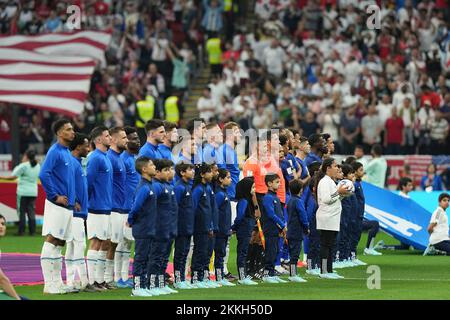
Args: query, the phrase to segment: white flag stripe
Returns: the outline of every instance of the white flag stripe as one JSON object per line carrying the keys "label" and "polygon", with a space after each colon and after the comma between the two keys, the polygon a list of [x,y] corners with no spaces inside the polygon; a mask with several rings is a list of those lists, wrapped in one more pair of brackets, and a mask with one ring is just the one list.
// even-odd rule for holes
{"label": "white flag stripe", "polygon": [[41,65],[23,62],[24,63],[15,63],[0,65],[0,75],[14,75],[37,74],[45,73],[58,74],[68,74],[87,75],[91,75],[93,71],[94,67],[73,67],[57,66],[53,66]]}
{"label": "white flag stripe", "polygon": [[0,48],[0,60],[23,61],[39,62],[48,63],[55,63],[72,64],[79,63],[94,62],[91,58],[72,56],[48,56],[40,53],[18,49]]}
{"label": "white flag stripe", "polygon": [[1,79],[0,77],[0,89],[6,91],[10,90],[23,91],[25,92],[30,91],[34,91],[38,90],[43,91],[69,91],[88,92],[90,85],[90,79],[84,80],[72,80],[64,81],[60,80],[54,81],[47,81],[39,80],[31,81],[21,80]]}
{"label": "white flag stripe", "polygon": [[100,43],[106,47],[110,43],[111,35],[107,33],[94,31],[83,31],[71,34],[48,34],[37,36],[16,36],[4,37],[0,38],[0,46],[12,46],[18,44],[22,42],[34,41],[45,42],[55,42],[71,40],[84,37],[96,42]]}
{"label": "white flag stripe", "polygon": [[67,44],[48,46],[38,48],[34,51],[47,55],[61,55],[82,56],[88,56],[100,60],[104,60],[104,51],[95,47],[86,44],[75,43],[71,44]]}
{"label": "white flag stripe", "polygon": [[31,95],[0,95],[0,101],[10,102],[24,104],[34,106],[44,107],[63,110],[72,113],[77,114],[81,113],[84,107],[84,102],[79,101],[79,100],[47,96]]}

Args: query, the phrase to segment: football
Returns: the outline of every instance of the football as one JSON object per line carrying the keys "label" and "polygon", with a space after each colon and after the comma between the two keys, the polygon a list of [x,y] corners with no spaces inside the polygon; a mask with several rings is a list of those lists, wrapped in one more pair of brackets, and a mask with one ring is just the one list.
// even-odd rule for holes
{"label": "football", "polygon": [[346,196],[349,196],[355,192],[355,188],[353,182],[351,180],[347,179],[342,179],[344,180],[339,181],[337,186],[339,189],[341,185],[345,185],[346,187],[351,193],[348,195]]}

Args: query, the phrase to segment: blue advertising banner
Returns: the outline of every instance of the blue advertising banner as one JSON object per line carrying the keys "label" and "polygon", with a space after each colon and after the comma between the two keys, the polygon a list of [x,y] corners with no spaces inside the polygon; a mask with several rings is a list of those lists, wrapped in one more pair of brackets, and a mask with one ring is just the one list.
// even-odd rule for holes
{"label": "blue advertising banner", "polygon": [[388,190],[382,189],[368,183],[363,182],[362,186],[364,191],[366,203],[365,208],[365,219],[378,221],[381,229],[403,243],[408,244],[419,250],[425,250],[429,242],[429,236],[427,229],[432,213],[428,211],[417,203],[410,199],[404,198]]}

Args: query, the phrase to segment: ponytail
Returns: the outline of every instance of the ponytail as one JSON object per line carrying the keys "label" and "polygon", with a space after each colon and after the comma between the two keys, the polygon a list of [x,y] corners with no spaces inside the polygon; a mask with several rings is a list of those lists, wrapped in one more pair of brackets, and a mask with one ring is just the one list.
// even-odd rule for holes
{"label": "ponytail", "polygon": [[37,164],[37,160],[35,159],[36,155],[36,154],[35,150],[31,149],[27,151],[26,150],[26,155],[29,160],[31,167],[35,167]]}
{"label": "ponytail", "polygon": [[323,161],[321,166],[319,170],[317,170],[313,178],[314,183],[312,184],[315,191],[314,193],[316,201],[317,201],[317,193],[318,185],[321,179],[325,177],[326,173],[328,168],[332,166],[332,165],[335,160],[335,159],[331,157],[324,160]]}

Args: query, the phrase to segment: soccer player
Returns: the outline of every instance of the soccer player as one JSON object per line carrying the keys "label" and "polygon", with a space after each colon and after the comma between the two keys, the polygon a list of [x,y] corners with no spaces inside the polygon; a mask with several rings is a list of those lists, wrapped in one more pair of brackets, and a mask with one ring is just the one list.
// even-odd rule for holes
{"label": "soccer player", "polygon": [[220,146],[223,142],[223,135],[221,130],[219,126],[215,123],[210,124],[206,125],[206,140],[207,142],[203,148],[203,156],[204,162],[210,164],[214,163],[218,163],[218,150]]}
{"label": "soccer player", "polygon": [[187,123],[187,129],[189,133],[194,140],[196,145],[196,151],[194,155],[190,160],[193,165],[199,165],[203,163],[203,142],[205,133],[206,125],[204,118],[194,118]]}
{"label": "soccer player", "polygon": [[264,275],[262,280],[267,283],[285,283],[286,281],[275,275],[275,264],[279,249],[279,236],[286,238],[286,224],[284,220],[284,216],[281,202],[276,193],[279,187],[280,181],[280,177],[275,173],[268,173],[265,177],[265,182],[269,192],[263,197],[263,209],[261,218],[264,236],[266,241],[265,246],[265,264]]}
{"label": "soccer player", "polygon": [[432,215],[427,231],[429,232],[430,236],[429,242],[437,249],[446,252],[446,256],[450,255],[450,247],[449,228],[448,219],[447,215],[445,211],[449,207],[450,195],[447,193],[440,193],[438,200],[439,205]]}
{"label": "soccer player", "polygon": [[132,296],[138,296],[147,297],[160,294],[154,290],[153,292],[149,292],[149,280],[148,269],[150,261],[149,257],[152,243],[152,239],[155,235],[156,216],[157,210],[156,197],[153,190],[152,179],[156,173],[156,168],[152,161],[146,157],[140,157],[136,160],[135,167],[136,171],[142,176],[141,180],[137,187],[135,194],[135,200],[128,215],[127,223],[127,227],[131,227],[133,236],[135,239],[135,253],[133,267],[133,274],[134,286],[132,292]]}
{"label": "soccer player", "polygon": [[173,165],[172,161],[165,159],[156,159],[154,162],[156,170],[155,177],[152,182],[157,204],[155,228],[155,234],[151,245],[149,269],[150,289],[150,293],[165,294],[177,293],[177,291],[172,289],[165,285],[165,280],[164,278],[165,270],[164,266],[169,255],[172,242],[172,238],[177,222],[176,218],[177,214],[177,206],[174,193],[169,183],[173,176]]}
{"label": "soccer player", "polygon": [[246,177],[239,181],[236,187],[237,214],[231,227],[236,233],[237,243],[237,250],[236,254],[237,258],[237,266],[239,279],[237,283],[245,285],[256,285],[257,283],[251,280],[251,277],[247,276],[245,267],[252,231],[255,225],[255,206],[253,201],[253,197],[255,193],[255,182],[254,177],[250,176],[251,177]]}
{"label": "soccer player", "polygon": [[204,163],[196,169],[196,173],[194,181],[193,194],[193,209],[195,213],[194,228],[193,240],[194,244],[191,267],[192,271],[192,276],[191,281],[193,285],[199,288],[211,288],[207,283],[207,279],[204,279],[204,271],[205,261],[208,260],[208,237],[212,237],[213,233],[212,226],[211,227],[213,210],[211,203],[211,188],[209,184],[212,180],[211,165]]}
{"label": "soccer player", "polygon": [[158,151],[160,152],[162,160],[163,159],[167,159],[172,161],[173,163],[174,159],[172,152],[172,148],[178,143],[178,133],[177,126],[174,122],[164,121],[163,124],[164,124],[165,134],[163,141],[158,147]]}
{"label": "soccer player", "polygon": [[46,237],[41,254],[41,263],[44,279],[44,293],[53,294],[62,294],[66,293],[61,274],[62,268],[62,260],[61,251],[66,242],[72,239],[72,228],[73,210],[76,204],[78,212],[80,209],[80,205],[75,203],[75,190],[74,171],[70,152],[68,148],[75,135],[72,125],[68,119],[60,119],[55,122],[52,127],[54,133],[57,137],[57,141],[48,151],[40,172],[39,177],[46,194],[42,235]]}
{"label": "soccer player", "polygon": [[312,150],[309,153],[306,157],[304,161],[307,166],[316,161],[320,163],[322,163],[322,159],[325,154],[327,154],[328,151],[325,139],[323,137],[321,134],[313,134],[308,137],[308,141]]}
{"label": "soccer player", "polygon": [[176,175],[180,177],[175,186],[174,190],[178,207],[178,228],[177,236],[175,240],[174,265],[174,275],[175,279],[174,283],[174,287],[178,289],[192,289],[193,287],[190,283],[186,281],[186,263],[190,247],[191,240],[194,230],[194,223],[195,213],[193,209],[192,190],[191,183],[194,177],[194,165],[186,162],[180,162],[175,167]]}
{"label": "soccer player", "polygon": [[159,144],[163,143],[163,140],[165,136],[165,132],[164,125],[163,121],[158,119],[152,119],[145,124],[145,128],[147,136],[147,140],[145,144],[141,148],[139,152],[139,156],[145,156],[151,159],[161,159],[162,156],[158,148]]}
{"label": "soccer player", "polygon": [[308,170],[308,168],[305,162],[305,160],[307,156],[310,152],[311,148],[307,138],[302,136],[301,136],[298,141],[294,141],[294,148],[295,158],[299,166],[298,174],[299,176],[300,181],[305,185],[310,180],[311,176]]}
{"label": "soccer player", "polygon": [[227,280],[229,279],[224,278],[223,267],[223,260],[226,254],[226,248],[230,234],[231,236],[231,207],[227,189],[231,182],[231,174],[225,169],[219,169],[219,173],[217,178],[216,193],[215,199],[218,211],[218,224],[214,251],[215,253],[215,258],[214,262],[216,281],[220,284],[226,286],[234,286],[236,285]]}
{"label": "soccer player", "polygon": [[300,181],[295,179],[289,183],[290,192],[291,196],[287,206],[288,217],[287,226],[287,232],[286,237],[288,242],[290,257],[290,276],[288,279],[293,282],[307,282],[297,274],[297,264],[301,249],[303,237],[303,233],[307,235],[309,234],[309,225],[306,210],[303,202],[300,197],[303,189],[303,185]]}
{"label": "soccer player", "polygon": [[110,160],[107,155],[108,148],[110,147],[112,139],[108,129],[104,126],[98,126],[93,129],[91,133],[91,143],[95,146],[95,150],[88,156],[87,168],[88,192],[88,209],[87,228],[88,238],[90,242],[87,254],[87,260],[89,279],[90,284],[102,290],[113,289],[110,285],[105,282],[105,267],[107,252],[110,246],[107,240],[111,238],[110,221],[110,216],[112,208],[113,180],[113,168]]}
{"label": "soccer player", "polygon": [[[70,143],[70,148],[72,156],[72,164],[74,168],[75,189],[76,195],[76,202],[81,206],[79,210],[74,209],[73,215],[72,226],[73,239],[67,242],[67,247],[65,255],[66,273],[66,283],[69,288],[80,289],[85,292],[97,292],[98,289],[89,284],[84,253],[86,245],[85,223],[88,212],[88,196],[87,177],[81,165],[82,158],[86,157],[90,150],[90,144],[87,136],[81,133],[76,133],[74,140]],[[81,283],[79,288],[75,288],[75,276],[77,272]]]}
{"label": "soccer player", "polygon": [[184,162],[189,163],[194,165],[193,159],[194,157],[197,153],[197,144],[195,143],[195,139],[191,137],[190,138],[188,137],[189,138],[184,138],[182,142],[182,148],[181,153],[180,153],[178,158],[178,162]]}
{"label": "soccer player", "polygon": [[[114,261],[116,249],[119,243],[123,241],[125,224],[126,224],[128,212],[125,207],[126,197],[127,197],[126,188],[126,167],[121,155],[126,148],[128,141],[126,131],[121,127],[115,127],[110,129],[111,141],[111,146],[107,152],[107,155],[112,165],[113,170],[112,209],[110,217],[111,242],[106,259],[105,280],[108,285],[115,286],[114,278],[118,278],[119,276],[115,274],[114,265],[119,263],[119,261]],[[120,272],[116,269],[116,273]]]}
{"label": "soccer player", "polygon": [[[135,158],[139,152],[140,144],[140,140],[136,128],[128,126],[124,128],[128,141],[126,146],[126,150],[120,155],[125,165],[126,172],[125,195],[126,193],[124,208],[127,213],[129,213],[132,207],[135,192],[141,178],[139,173],[135,167]],[[118,245],[115,252],[114,261],[115,262],[114,269],[114,280],[119,288],[129,287],[133,287],[133,280],[129,278],[129,268],[132,243],[134,240],[132,233],[132,229],[125,225],[123,233],[123,240]]]}

